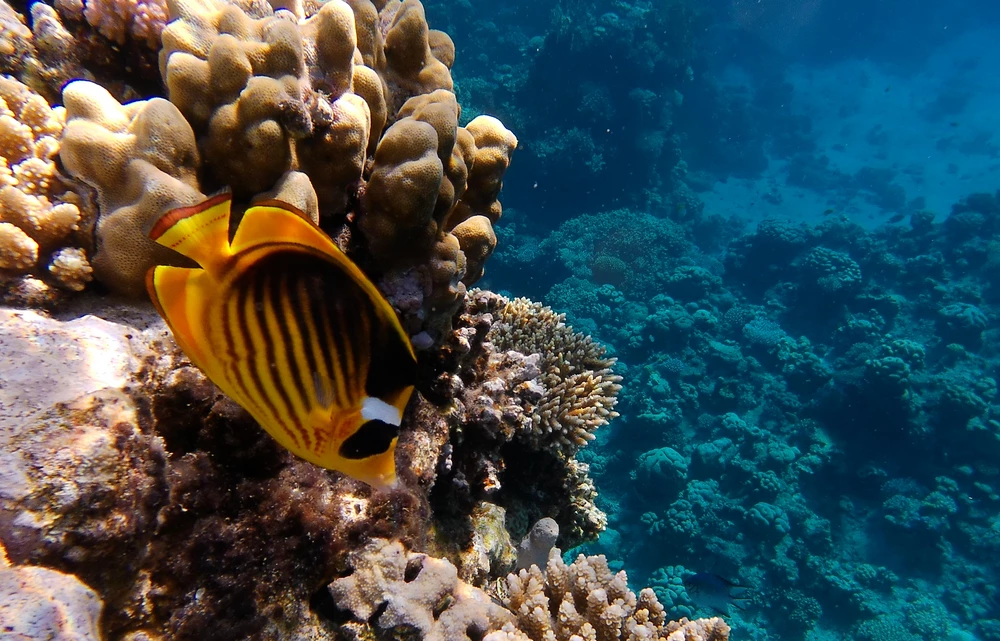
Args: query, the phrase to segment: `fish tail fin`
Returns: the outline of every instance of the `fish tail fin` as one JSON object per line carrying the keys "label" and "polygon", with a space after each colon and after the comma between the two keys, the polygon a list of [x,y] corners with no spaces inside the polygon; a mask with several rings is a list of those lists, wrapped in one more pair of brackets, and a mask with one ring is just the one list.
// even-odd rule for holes
{"label": "fish tail fin", "polygon": [[149,237],[156,242],[194,260],[203,268],[214,276],[219,275],[225,262],[233,255],[229,243],[229,222],[232,194],[224,192],[195,205],[173,209],[162,216],[152,227]]}

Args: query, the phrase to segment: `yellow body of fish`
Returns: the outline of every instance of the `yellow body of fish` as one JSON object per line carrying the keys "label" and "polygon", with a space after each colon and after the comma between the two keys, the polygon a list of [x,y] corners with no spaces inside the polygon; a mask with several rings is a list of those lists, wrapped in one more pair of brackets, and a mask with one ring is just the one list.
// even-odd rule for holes
{"label": "yellow body of fish", "polygon": [[394,456],[401,416],[412,392],[417,369],[413,349],[392,308],[371,282],[324,232],[293,207],[277,200],[260,203],[246,210],[231,242],[229,238],[230,195],[224,193],[195,206],[173,210],[162,217],[150,232],[151,239],[196,261],[201,268],[154,266],[147,275],[147,290],[184,352],[219,388],[247,410],[280,444],[311,463],[342,472],[379,488],[396,484]]}

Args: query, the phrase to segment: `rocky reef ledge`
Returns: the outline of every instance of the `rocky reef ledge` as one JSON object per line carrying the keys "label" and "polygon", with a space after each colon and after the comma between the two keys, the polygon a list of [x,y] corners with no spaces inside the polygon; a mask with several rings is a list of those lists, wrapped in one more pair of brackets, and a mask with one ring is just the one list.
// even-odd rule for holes
{"label": "rocky reef ledge", "polygon": [[[608,366],[595,343],[567,329],[549,309],[476,291],[455,319],[452,335],[424,366],[435,384],[425,391],[428,399],[447,387],[451,401],[440,407],[422,397],[409,407],[397,454],[402,484],[387,493],[299,460],[280,447],[187,361],[154,311],[82,298],[83,315],[69,309],[54,317],[30,310],[0,309],[0,368],[5,373],[0,393],[0,538],[9,559],[0,571],[0,622],[26,639],[329,639],[394,638],[405,631],[425,639],[726,639],[729,629],[721,620],[669,623],[651,591],[630,592],[623,573],[613,574],[602,557],[582,557],[567,567],[555,550],[544,574],[537,566],[513,574],[514,545],[538,514],[560,515],[566,543],[592,538],[602,524],[584,468],[571,455],[587,437],[554,432],[535,417],[569,407],[591,411],[593,429],[611,412],[618,378],[589,368]],[[575,344],[579,362],[564,348],[566,374],[538,365],[542,355],[524,346],[528,340]],[[586,379],[590,385],[562,385],[560,376]],[[529,461],[538,475],[522,474]]]}

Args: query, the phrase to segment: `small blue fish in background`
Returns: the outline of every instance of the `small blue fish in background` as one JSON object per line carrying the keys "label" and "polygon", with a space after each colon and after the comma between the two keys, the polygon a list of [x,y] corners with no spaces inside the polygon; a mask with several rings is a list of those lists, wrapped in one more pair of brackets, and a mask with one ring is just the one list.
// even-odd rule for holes
{"label": "small blue fish in background", "polygon": [[[733,605],[742,611],[746,611],[745,602],[749,601],[747,594],[748,587],[728,580],[714,573],[701,572],[684,577],[683,583],[690,599],[698,608],[710,609],[724,616],[730,616],[729,606]],[[742,591],[735,594],[734,591]]]}

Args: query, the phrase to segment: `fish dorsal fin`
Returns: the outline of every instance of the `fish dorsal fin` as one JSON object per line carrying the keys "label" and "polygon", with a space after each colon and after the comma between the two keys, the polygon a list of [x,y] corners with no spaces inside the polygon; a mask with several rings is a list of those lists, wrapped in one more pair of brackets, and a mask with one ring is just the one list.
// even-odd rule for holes
{"label": "fish dorsal fin", "polygon": [[214,277],[218,278],[232,253],[229,244],[229,220],[232,194],[225,192],[212,197],[196,205],[174,209],[162,216],[153,226],[148,235],[151,239],[161,245],[172,249],[196,262]]}
{"label": "fish dorsal fin", "polygon": [[[266,200],[258,203],[247,209],[238,226],[231,245],[232,252],[236,254],[258,246],[279,243],[294,244],[307,247],[324,255],[335,265],[349,275],[352,281],[358,285],[375,304],[383,320],[393,326],[396,331],[405,336],[394,311],[368,277],[336,244],[332,239],[302,212],[290,204],[277,200]],[[405,342],[409,348],[408,338]]]}
{"label": "fish dorsal fin", "polygon": [[247,209],[239,223],[231,247],[235,254],[263,244],[280,243],[290,243],[308,246],[325,254],[342,253],[332,240],[298,209],[287,203],[277,200],[267,200],[255,204]]}

